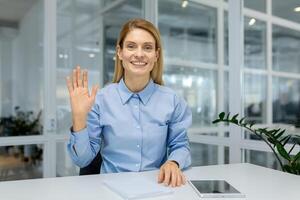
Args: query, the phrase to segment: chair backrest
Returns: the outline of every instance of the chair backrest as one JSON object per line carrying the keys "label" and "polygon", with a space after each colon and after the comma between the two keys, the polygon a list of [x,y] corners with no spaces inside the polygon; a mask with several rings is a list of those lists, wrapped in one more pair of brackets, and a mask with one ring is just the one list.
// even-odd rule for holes
{"label": "chair backrest", "polygon": [[100,169],[102,162],[102,157],[100,153],[100,150],[98,153],[91,163],[87,166],[83,168],[80,168],[79,175],[85,175],[100,174]]}

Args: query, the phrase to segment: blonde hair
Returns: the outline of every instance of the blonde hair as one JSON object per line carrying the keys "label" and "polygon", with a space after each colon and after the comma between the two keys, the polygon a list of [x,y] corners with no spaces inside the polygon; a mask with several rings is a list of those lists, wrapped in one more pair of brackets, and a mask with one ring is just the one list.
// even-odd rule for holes
{"label": "blonde hair", "polygon": [[132,19],[125,23],[122,28],[120,32],[118,40],[116,45],[115,62],[115,67],[113,79],[112,83],[117,83],[123,78],[124,74],[124,70],[122,65],[122,61],[119,58],[117,53],[117,49],[118,47],[122,49],[123,47],[123,43],[126,36],[129,32],[136,28],[142,29],[148,32],[154,37],[155,41],[155,47],[159,54],[157,61],[155,63],[150,75],[152,79],[156,84],[163,85],[163,81],[162,77],[163,71],[163,55],[160,34],[157,28],[150,22],[143,19]]}

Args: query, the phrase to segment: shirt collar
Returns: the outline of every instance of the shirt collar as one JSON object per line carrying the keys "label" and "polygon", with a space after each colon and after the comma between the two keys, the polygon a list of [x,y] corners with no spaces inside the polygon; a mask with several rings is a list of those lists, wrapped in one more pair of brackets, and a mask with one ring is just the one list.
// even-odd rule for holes
{"label": "shirt collar", "polygon": [[155,91],[155,84],[151,78],[147,85],[143,90],[138,93],[134,93],[129,90],[126,85],[123,79],[123,78],[119,81],[118,85],[118,89],[120,97],[122,101],[123,105],[133,96],[136,94],[140,99],[144,105],[146,105],[154,91]]}

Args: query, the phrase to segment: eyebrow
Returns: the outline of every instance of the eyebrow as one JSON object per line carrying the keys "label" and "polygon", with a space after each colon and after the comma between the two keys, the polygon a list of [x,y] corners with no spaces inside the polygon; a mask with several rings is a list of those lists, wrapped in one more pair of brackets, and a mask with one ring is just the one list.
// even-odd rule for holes
{"label": "eyebrow", "polygon": [[[154,45],[154,43],[152,42],[145,42],[142,44],[149,44]],[[125,41],[125,43],[135,43],[137,42],[129,41]]]}

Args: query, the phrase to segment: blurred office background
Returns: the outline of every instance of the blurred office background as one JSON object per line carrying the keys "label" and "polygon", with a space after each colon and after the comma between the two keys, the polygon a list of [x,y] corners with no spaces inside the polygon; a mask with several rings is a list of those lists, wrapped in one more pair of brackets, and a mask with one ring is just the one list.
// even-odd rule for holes
{"label": "blurred office background", "polygon": [[[300,134],[300,0],[244,0],[242,10],[243,44],[244,64],[240,67],[242,83],[231,89],[229,60],[228,1],[220,0],[81,0],[0,0],[0,115],[1,119],[0,130],[0,181],[46,177],[78,175],[78,169],[69,158],[66,149],[71,118],[68,94],[64,79],[75,65],[80,65],[89,70],[89,85],[98,83],[103,86],[112,80],[116,39],[122,24],[130,18],[147,18],[159,27],[163,42],[165,64],[164,79],[166,85],[172,88],[186,99],[193,112],[193,124],[189,131],[192,152],[193,166],[246,162],[277,169],[279,165],[266,145],[252,134],[241,130],[236,136],[226,124],[213,125],[212,121],[217,118],[219,112],[224,111],[228,112],[230,103],[238,102],[241,106],[239,113],[247,116],[248,120],[263,125],[284,127],[291,133]],[[237,88],[241,96],[228,95]]]}

